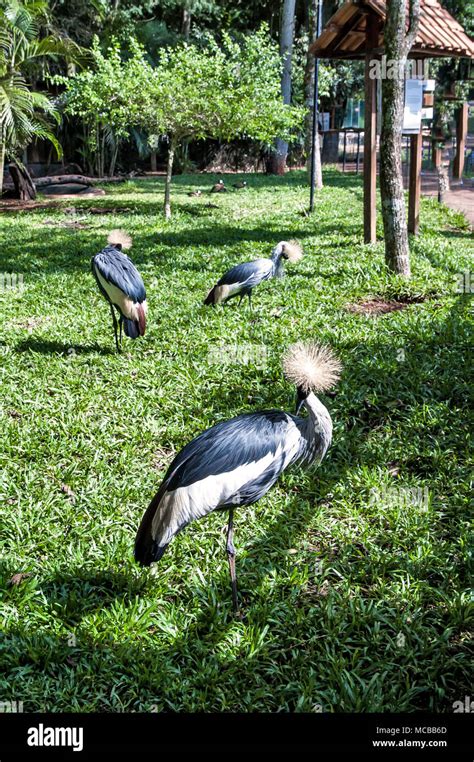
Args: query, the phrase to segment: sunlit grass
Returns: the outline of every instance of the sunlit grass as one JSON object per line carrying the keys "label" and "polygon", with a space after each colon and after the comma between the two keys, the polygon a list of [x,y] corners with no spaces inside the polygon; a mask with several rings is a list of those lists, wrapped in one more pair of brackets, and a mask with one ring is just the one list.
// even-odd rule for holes
{"label": "sunlit grass", "polygon": [[[329,171],[314,214],[306,217],[308,193],[302,172],[280,178],[249,175],[247,190],[189,198],[192,187],[210,188],[216,177],[194,175],[174,178],[172,221],[161,218],[162,181],[142,180],[107,187],[106,197],[77,201],[75,217],[66,212],[71,200],[54,209],[1,215],[0,272],[23,274],[24,289],[0,291],[1,315],[0,496],[3,586],[0,699],[23,701],[25,711],[150,711],[163,709],[221,711],[400,711],[420,708],[451,711],[453,702],[469,694],[467,573],[469,469],[468,457],[471,300],[456,292],[457,274],[469,268],[474,247],[461,217],[430,200],[423,202],[421,235],[412,245],[413,280],[406,284],[385,271],[382,243],[366,248],[362,242],[362,186],[359,179]],[[174,453],[208,425],[244,411],[278,406],[293,411],[294,391],[283,379],[280,362],[283,347],[303,337],[330,342],[345,364],[336,397],[325,399],[334,420],[334,443],[319,471],[289,471],[260,503],[236,512],[237,567],[244,619],[233,618],[221,513],[191,525],[173,542],[154,573],[137,568],[131,556],[136,528]],[[115,354],[110,313],[90,274],[90,261],[112,227],[123,227],[135,237],[130,254],[144,278],[150,306],[149,329],[143,340],[126,343],[123,355]],[[281,281],[270,281],[255,292],[253,313],[232,303],[216,310],[201,306],[207,291],[226,268],[240,261],[270,254],[273,244],[294,237],[304,246],[305,256]],[[373,298],[420,297],[405,309],[377,317],[351,313],[345,305]],[[87,208],[129,208],[127,213],[88,215]],[[8,581],[19,572],[30,573],[16,586]],[[85,227],[63,227],[74,218]]]}

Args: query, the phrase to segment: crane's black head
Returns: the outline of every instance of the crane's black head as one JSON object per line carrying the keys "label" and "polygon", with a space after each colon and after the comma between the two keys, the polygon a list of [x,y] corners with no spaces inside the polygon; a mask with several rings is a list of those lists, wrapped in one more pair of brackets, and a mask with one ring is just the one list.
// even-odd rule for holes
{"label": "crane's black head", "polygon": [[272,259],[278,261],[281,259],[288,260],[290,257],[290,255],[287,242],[281,240],[274,248],[272,252]]}
{"label": "crane's black head", "polygon": [[304,402],[308,396],[309,392],[304,390],[302,386],[298,386],[296,394],[296,406],[295,415],[298,415],[302,407]]}
{"label": "crane's black head", "polygon": [[283,265],[282,260],[288,258],[285,256],[284,243],[285,242],[281,242],[273,248],[270,258],[274,263],[277,269],[276,272],[276,277],[282,277],[284,273]]}

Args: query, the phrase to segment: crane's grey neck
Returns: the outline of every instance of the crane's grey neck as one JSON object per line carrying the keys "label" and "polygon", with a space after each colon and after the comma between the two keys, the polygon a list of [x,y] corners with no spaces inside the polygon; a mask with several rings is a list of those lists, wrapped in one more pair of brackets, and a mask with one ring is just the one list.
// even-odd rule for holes
{"label": "crane's grey neck", "polygon": [[279,278],[283,277],[285,273],[283,265],[283,248],[279,246],[276,246],[273,251],[270,258],[273,263],[273,277]]}
{"label": "crane's grey neck", "polygon": [[309,463],[315,462],[318,463],[323,459],[332,441],[332,431],[333,429],[331,417],[327,409],[311,391],[303,402],[308,414],[308,418],[300,419],[300,430],[306,442],[304,449],[301,455],[302,459]]}

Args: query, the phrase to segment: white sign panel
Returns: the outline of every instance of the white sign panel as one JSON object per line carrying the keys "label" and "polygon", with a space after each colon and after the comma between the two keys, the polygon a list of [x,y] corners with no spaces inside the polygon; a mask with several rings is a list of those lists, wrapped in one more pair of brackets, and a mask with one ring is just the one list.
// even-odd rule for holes
{"label": "white sign panel", "polygon": [[423,100],[423,81],[416,79],[407,79],[405,83],[405,101],[404,110],[403,133],[408,134],[415,134],[419,132],[421,128],[422,100]]}
{"label": "white sign panel", "polygon": [[435,88],[435,80],[433,79],[423,80],[423,90],[426,92],[434,92]]}

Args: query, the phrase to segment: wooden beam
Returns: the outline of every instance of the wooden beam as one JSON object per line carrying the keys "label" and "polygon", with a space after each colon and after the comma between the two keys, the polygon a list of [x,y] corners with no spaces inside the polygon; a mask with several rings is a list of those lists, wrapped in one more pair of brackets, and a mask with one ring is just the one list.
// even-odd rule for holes
{"label": "wooden beam", "polygon": [[365,83],[364,149],[364,243],[372,243],[376,241],[376,124],[377,106],[377,81],[369,76],[371,68],[370,63],[373,57],[373,51],[378,45],[379,28],[380,24],[379,18],[372,13],[367,16],[366,27]]}
{"label": "wooden beam", "polygon": [[419,212],[420,206],[421,184],[422,145],[422,131],[417,134],[410,136],[410,165],[409,188],[408,230],[408,232],[416,236],[419,231]]}
{"label": "wooden beam", "polygon": [[453,164],[453,178],[457,179],[461,179],[463,174],[465,157],[465,151],[467,131],[468,121],[468,105],[466,101],[460,108],[457,113],[456,122],[457,148]]}
{"label": "wooden beam", "polygon": [[337,35],[335,39],[330,43],[333,48],[338,48],[346,38],[357,26],[360,22],[364,15],[366,15],[366,11],[364,11],[356,14],[352,17],[341,27],[337,31]]}

